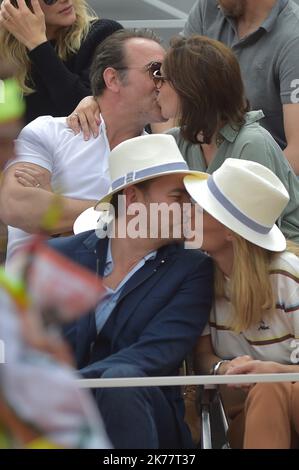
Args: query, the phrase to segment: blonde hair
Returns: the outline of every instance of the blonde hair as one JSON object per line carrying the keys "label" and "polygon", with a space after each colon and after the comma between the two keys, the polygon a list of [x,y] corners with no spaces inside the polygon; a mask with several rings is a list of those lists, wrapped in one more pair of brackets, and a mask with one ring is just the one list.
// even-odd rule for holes
{"label": "blonde hair", "polygon": [[[76,12],[76,21],[70,27],[62,28],[57,38],[56,45],[57,56],[63,61],[67,59],[70,54],[78,51],[82,42],[85,38],[90,28],[90,21],[97,19],[96,15],[93,11],[87,4],[85,0],[73,0],[74,7]],[[8,60],[14,65],[16,70],[15,75],[24,94],[27,95],[33,93],[34,89],[30,83],[31,64],[26,47],[4,28],[0,28],[0,57],[1,61]]]}
{"label": "blonde hair", "polygon": [[[253,244],[236,234],[234,234],[233,247],[234,258],[232,272],[230,279],[229,298],[232,310],[232,320],[231,324],[227,326],[232,330],[239,333],[258,323],[267,315],[271,316],[273,314],[275,305],[275,297],[272,288],[269,274],[271,262],[277,253],[262,248]],[[223,274],[215,264],[215,294],[216,298],[220,298],[227,297],[225,290],[225,279]],[[288,241],[286,250],[299,256],[299,246],[292,242]]]}

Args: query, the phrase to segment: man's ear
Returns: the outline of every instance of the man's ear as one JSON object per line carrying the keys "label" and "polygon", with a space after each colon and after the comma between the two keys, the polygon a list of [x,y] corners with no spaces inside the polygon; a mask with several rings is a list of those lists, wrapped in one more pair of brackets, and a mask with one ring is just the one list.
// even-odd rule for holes
{"label": "man's ear", "polygon": [[120,87],[121,85],[121,81],[119,77],[118,71],[112,67],[108,67],[104,70],[103,77],[104,81],[106,85],[106,88],[115,93],[119,92]]}
{"label": "man's ear", "polygon": [[137,190],[136,186],[133,185],[128,187],[123,190],[123,194],[126,198],[126,210],[130,204],[138,202],[138,199]]}

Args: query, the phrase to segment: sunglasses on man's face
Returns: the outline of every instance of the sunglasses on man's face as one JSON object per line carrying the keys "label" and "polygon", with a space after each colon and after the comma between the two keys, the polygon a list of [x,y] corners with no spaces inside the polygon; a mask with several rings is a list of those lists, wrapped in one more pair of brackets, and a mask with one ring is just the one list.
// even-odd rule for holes
{"label": "sunglasses on man's face", "polygon": [[135,66],[129,67],[130,66],[119,67],[115,69],[118,70],[124,70],[137,69],[144,70],[148,72],[151,79],[153,79],[154,74],[155,72],[159,72],[161,67],[162,63],[157,61],[153,61],[143,66],[139,66],[133,67]]}
{"label": "sunglasses on man's face", "polygon": [[156,72],[159,73],[160,73],[160,71],[162,63],[157,61],[153,61],[155,62],[150,62],[150,63],[146,65],[146,69],[149,73],[150,74],[150,78],[154,78],[153,77]]}
{"label": "sunglasses on man's face", "polygon": [[161,70],[160,69],[153,72],[152,78],[154,82],[155,87],[159,90],[166,81],[168,81],[170,80],[161,74]]}

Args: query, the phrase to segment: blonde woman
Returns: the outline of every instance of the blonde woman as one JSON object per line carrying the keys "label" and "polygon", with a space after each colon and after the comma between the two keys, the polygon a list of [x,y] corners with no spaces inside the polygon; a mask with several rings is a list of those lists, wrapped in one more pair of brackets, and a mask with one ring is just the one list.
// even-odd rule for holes
{"label": "blonde woman", "polygon": [[68,115],[82,98],[90,94],[89,69],[95,48],[102,40],[115,31],[122,28],[120,24],[112,20],[98,19],[88,7],[84,0],[5,0],[1,3],[0,16],[0,59],[12,59],[16,67],[16,75],[26,98],[27,110],[25,117],[26,124],[41,115],[63,116]]}
{"label": "blonde woman", "polygon": [[[203,238],[202,249],[209,253],[215,263],[215,298],[208,325],[197,345],[197,367],[200,373],[234,374],[299,372],[299,266],[298,249],[295,245],[286,248],[285,237],[275,223],[279,218],[289,199],[286,189],[277,177],[267,168],[255,162],[228,158],[218,170],[203,180],[193,177],[186,177],[184,181],[187,190],[191,196],[203,209]],[[224,390],[224,398],[229,397],[226,401],[231,420],[230,431],[231,445],[235,447],[254,448],[289,448],[299,441],[299,382],[259,384],[252,386],[237,386]]]}

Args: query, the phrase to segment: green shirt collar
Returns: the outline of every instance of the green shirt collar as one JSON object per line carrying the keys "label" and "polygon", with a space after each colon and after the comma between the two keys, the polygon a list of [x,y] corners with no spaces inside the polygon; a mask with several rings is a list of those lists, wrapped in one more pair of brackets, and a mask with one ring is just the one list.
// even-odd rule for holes
{"label": "green shirt collar", "polygon": [[[238,135],[240,131],[240,128],[233,128],[230,124],[226,124],[219,132],[225,139],[226,140],[232,143],[234,142]],[[259,110],[257,111],[253,111],[246,113],[245,118],[245,125],[250,124],[251,124],[258,121],[264,117],[264,115],[263,111]]]}

